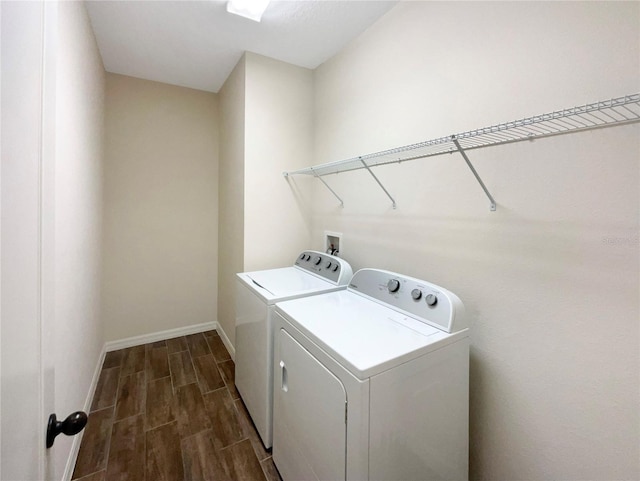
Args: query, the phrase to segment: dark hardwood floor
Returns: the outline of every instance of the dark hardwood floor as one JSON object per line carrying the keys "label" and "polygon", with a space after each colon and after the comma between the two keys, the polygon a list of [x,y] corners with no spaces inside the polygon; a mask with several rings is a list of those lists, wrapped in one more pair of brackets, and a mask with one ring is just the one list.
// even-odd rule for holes
{"label": "dark hardwood floor", "polygon": [[234,363],[217,333],[210,331],[107,353],[97,386],[73,476],[73,480],[90,481],[238,481],[281,481],[269,452],[264,448],[234,385]]}

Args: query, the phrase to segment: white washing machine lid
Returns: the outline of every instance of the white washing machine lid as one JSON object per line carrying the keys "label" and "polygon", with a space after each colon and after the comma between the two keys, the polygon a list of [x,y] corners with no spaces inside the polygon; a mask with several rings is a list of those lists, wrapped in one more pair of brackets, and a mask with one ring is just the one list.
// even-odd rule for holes
{"label": "white washing machine lid", "polygon": [[346,285],[339,286],[307,272],[302,269],[292,266],[282,268],[242,273],[237,274],[238,278],[251,289],[257,293],[268,304],[273,304],[282,300],[295,298],[320,293],[346,289]]}
{"label": "white washing machine lid", "polygon": [[467,329],[450,334],[350,291],[341,291],[282,302],[277,304],[276,309],[288,322],[360,379],[365,379],[458,340],[467,337]]}

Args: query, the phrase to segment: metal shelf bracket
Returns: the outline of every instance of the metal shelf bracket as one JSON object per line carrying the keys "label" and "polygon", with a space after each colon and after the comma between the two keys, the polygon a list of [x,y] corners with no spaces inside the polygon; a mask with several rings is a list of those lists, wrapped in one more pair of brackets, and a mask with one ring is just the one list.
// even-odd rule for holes
{"label": "metal shelf bracket", "polygon": [[384,192],[389,198],[392,202],[392,208],[396,210],[396,202],[394,199],[380,181],[370,168],[362,158],[360,157],[359,159],[361,163],[362,163],[364,167],[371,175],[381,188]]}
{"label": "metal shelf bracket", "polygon": [[455,145],[457,149],[462,156],[466,162],[469,168],[482,188],[486,195],[490,201],[490,211],[496,211],[496,203],[494,199],[490,193],[470,161],[463,148],[462,148],[455,135],[451,136],[451,140]]}
{"label": "metal shelf bracket", "polygon": [[344,207],[344,203],[343,201],[336,193],[326,182],[322,177],[317,174],[313,168],[311,168],[313,174],[315,178],[319,179],[332,194],[338,199],[340,203],[340,207],[342,208]]}

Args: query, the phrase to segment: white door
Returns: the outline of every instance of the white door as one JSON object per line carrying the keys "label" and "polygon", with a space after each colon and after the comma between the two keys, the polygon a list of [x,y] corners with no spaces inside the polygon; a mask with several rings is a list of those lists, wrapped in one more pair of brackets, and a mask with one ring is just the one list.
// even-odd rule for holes
{"label": "white door", "polygon": [[279,333],[279,350],[276,354],[274,401],[273,459],[284,481],[313,480],[328,481],[346,480],[346,393],[342,382],[282,328]]}
{"label": "white door", "polygon": [[51,363],[50,332],[53,308],[53,189],[55,121],[55,48],[56,4],[37,2],[0,2],[1,30],[1,83],[0,256],[0,479],[25,481],[52,479],[45,444],[46,421],[53,408],[54,369]]}

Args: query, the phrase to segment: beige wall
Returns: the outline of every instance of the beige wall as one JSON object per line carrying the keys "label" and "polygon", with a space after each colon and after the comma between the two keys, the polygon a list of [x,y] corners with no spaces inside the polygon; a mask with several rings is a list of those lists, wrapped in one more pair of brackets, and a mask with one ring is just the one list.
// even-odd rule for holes
{"label": "beige wall", "polygon": [[218,320],[223,339],[228,340],[230,351],[235,341],[235,272],[243,272],[244,246],[244,194],[245,110],[245,60],[243,56],[219,92],[220,106],[220,128],[219,213],[218,292]]}
{"label": "beige wall", "polygon": [[220,91],[221,117],[220,206],[219,296],[218,319],[224,338],[233,353],[235,340],[235,273],[292,265],[297,254],[308,247],[310,239],[310,190],[304,178],[286,182],[282,175],[283,170],[309,165],[312,157],[313,140],[312,117],[313,95],[313,80],[312,71],[247,52],[242,58]]}
{"label": "beige wall", "polygon": [[[56,102],[55,221],[55,324],[52,343],[55,363],[55,410],[62,420],[70,413],[84,408],[96,365],[99,360],[104,341],[100,312],[101,249],[102,237],[102,181],[105,74],[87,13],[83,2],[62,2],[58,5]],[[55,478],[60,480],[71,450],[72,437],[58,436],[53,451]],[[67,466],[69,476],[73,466]]]}
{"label": "beige wall", "polygon": [[104,267],[102,309],[106,340],[114,340],[215,321],[217,306],[218,198],[218,100],[215,94],[107,73],[106,92],[106,136],[104,182]]}
{"label": "beige wall", "polygon": [[[639,348],[639,210],[640,124],[472,151],[469,156],[498,203],[498,210],[490,213],[487,199],[460,157],[453,155],[378,168],[376,172],[398,203],[397,211],[366,172],[360,171],[325,178],[344,200],[344,210],[319,181],[314,184],[313,247],[320,248],[324,229],[344,232],[345,256],[356,269],[364,266],[386,268],[433,281],[456,292],[466,304],[471,326],[471,479],[496,481],[566,479],[640,479]],[[640,81],[640,5],[636,2],[495,2],[402,2],[340,54],[315,71],[315,163],[328,162],[593,101],[637,92]]]}
{"label": "beige wall", "polygon": [[300,189],[306,179],[295,178],[285,182],[282,172],[311,165],[313,157],[313,74],[310,70],[254,54],[246,53],[246,108],[245,130],[244,271],[248,271],[281,267],[293,264],[299,252],[309,248],[311,219],[304,196],[310,189]]}

